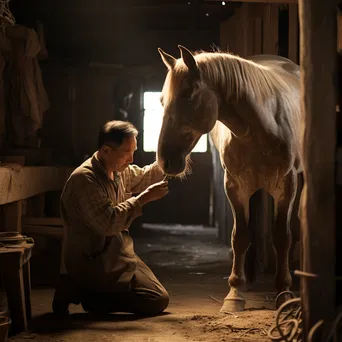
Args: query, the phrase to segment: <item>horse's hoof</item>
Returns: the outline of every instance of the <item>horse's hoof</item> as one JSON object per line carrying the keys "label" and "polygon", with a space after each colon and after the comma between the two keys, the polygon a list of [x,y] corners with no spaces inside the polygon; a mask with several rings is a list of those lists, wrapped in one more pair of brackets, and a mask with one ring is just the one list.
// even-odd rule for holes
{"label": "horse's hoof", "polygon": [[245,301],[243,298],[226,298],[220,311],[222,313],[228,313],[244,311],[246,302]]}

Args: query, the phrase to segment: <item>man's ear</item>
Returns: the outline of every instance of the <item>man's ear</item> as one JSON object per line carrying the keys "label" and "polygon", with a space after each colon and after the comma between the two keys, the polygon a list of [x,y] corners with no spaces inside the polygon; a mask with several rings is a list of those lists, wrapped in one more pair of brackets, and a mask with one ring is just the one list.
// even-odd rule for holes
{"label": "man's ear", "polygon": [[105,145],[103,145],[100,150],[100,151],[106,155],[109,154],[109,153],[111,149],[109,146]]}

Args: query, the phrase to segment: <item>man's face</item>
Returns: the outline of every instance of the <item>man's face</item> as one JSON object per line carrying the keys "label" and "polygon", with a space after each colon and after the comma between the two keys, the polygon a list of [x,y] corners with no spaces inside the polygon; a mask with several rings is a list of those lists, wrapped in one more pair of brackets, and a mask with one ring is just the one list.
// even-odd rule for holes
{"label": "man's face", "polygon": [[137,142],[135,137],[126,137],[123,141],[119,147],[115,147],[107,145],[104,146],[105,153],[106,157],[106,163],[113,171],[120,172],[124,171],[133,161],[134,152],[136,151],[137,147]]}

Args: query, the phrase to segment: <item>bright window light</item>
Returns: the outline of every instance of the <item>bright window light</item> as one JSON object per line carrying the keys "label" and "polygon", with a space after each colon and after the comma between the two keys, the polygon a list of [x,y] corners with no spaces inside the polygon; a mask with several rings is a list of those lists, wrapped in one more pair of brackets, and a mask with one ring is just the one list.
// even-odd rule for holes
{"label": "bright window light", "polygon": [[[144,92],[144,96],[143,100],[144,110],[143,137],[143,148],[145,152],[155,152],[157,149],[158,140],[161,128],[162,122],[163,108],[160,101],[161,92]],[[202,152],[202,153],[207,151],[207,133],[200,138],[197,144],[193,149],[192,152]]]}

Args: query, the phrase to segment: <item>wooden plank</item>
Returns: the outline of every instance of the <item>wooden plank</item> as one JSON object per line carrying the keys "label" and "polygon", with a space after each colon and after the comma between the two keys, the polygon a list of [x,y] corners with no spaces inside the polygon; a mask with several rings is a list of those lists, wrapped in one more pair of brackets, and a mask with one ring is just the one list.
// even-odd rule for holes
{"label": "wooden plank", "polygon": [[28,199],[27,200],[27,207],[26,214],[31,216],[40,217],[44,216],[45,208],[45,193],[41,193]]}
{"label": "wooden plank", "polygon": [[27,235],[31,236],[33,234],[53,237],[61,240],[63,239],[64,231],[63,227],[44,226],[40,225],[23,225],[23,232]]}
{"label": "wooden plank", "polygon": [[0,156],[1,163],[14,163],[18,164],[22,166],[24,166],[26,161],[26,157],[24,156],[17,155],[3,156],[4,155]]}
{"label": "wooden plank", "polygon": [[4,224],[3,231],[16,231],[20,233],[22,232],[22,203],[21,201],[18,201],[10,203],[4,205]]}
{"label": "wooden plank", "polygon": [[279,9],[279,5],[266,4],[264,8],[263,23],[263,54],[269,54],[278,55],[278,29]]}
{"label": "wooden plank", "polygon": [[298,64],[299,60],[298,50],[299,48],[299,36],[298,32],[299,28],[298,13],[298,5],[296,4],[290,4],[289,7],[289,28],[288,49],[288,58],[294,62]]}
{"label": "wooden plank", "polygon": [[43,192],[61,190],[73,169],[66,167],[23,167],[20,171],[15,171],[5,167],[0,167],[0,204],[10,203],[16,201],[29,198]]}
{"label": "wooden plank", "polygon": [[253,27],[253,14],[254,16],[252,9],[251,4],[244,3],[241,8],[239,24],[240,25],[240,29],[243,34],[243,38],[241,40],[242,44],[242,50],[239,54],[243,57],[247,57],[253,54],[253,42],[254,38]]}
{"label": "wooden plank", "polygon": [[[335,246],[336,240],[335,213],[335,159],[336,137],[336,92],[333,75],[336,75],[337,67],[336,51],[337,33],[337,8],[335,0],[318,1],[314,0],[302,0],[299,4],[301,51],[300,56],[302,87],[302,107],[304,111],[303,153],[303,163],[305,184],[302,195],[300,209],[303,252],[302,267],[303,271],[319,275],[314,279],[303,276],[301,286],[301,295],[304,317],[304,340],[307,341],[309,332],[313,325],[322,320],[326,322],[332,321],[336,312],[335,301],[336,292],[335,287]],[[312,339],[313,342],[323,341],[331,327],[330,324],[325,324]],[[316,139],[323,136],[325,139]]]}
{"label": "wooden plank", "polygon": [[235,34],[240,28],[239,17],[240,19],[240,8],[237,8],[234,15],[226,21],[222,22],[220,26],[220,45],[222,50],[237,54],[239,54],[241,50],[240,49],[239,45],[241,39]]}
{"label": "wooden plank", "polygon": [[338,51],[342,51],[342,16],[340,13],[338,16]]}
{"label": "wooden plank", "polygon": [[61,217],[23,217],[22,223],[24,224],[22,225],[33,225],[40,226],[38,225],[45,226],[63,226],[63,222]]}
{"label": "wooden plank", "polygon": [[230,51],[230,42],[229,44],[230,39],[231,31],[230,33],[231,19],[230,19],[222,22],[221,21],[220,28],[220,46],[221,50],[226,51]]}
{"label": "wooden plank", "polygon": [[263,42],[262,35],[262,18],[259,17],[254,19],[254,34],[253,49],[253,53],[254,55],[261,54],[262,52],[262,40]]}

